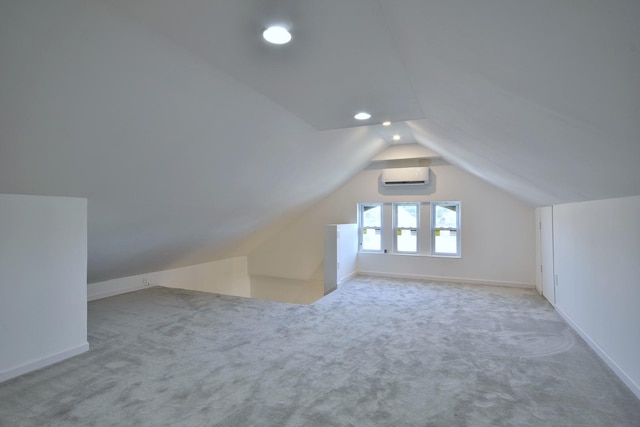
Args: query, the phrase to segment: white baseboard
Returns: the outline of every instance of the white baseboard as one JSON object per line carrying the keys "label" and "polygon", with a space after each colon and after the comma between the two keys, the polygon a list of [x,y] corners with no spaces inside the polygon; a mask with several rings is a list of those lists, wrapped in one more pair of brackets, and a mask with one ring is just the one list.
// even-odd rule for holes
{"label": "white baseboard", "polygon": [[223,294],[246,297],[250,296],[249,276],[247,270],[247,256],[240,256],[188,266],[180,267],[119,278],[98,282],[90,283],[87,288],[87,299],[90,301],[145,289],[155,286],[161,286]]}
{"label": "white baseboard", "polygon": [[498,281],[492,280],[460,278],[452,277],[432,276],[411,274],[389,273],[385,273],[365,271],[360,271],[356,274],[362,275],[397,278],[412,279],[454,283],[484,285],[504,287],[535,289],[535,285],[531,283],[513,282]]}
{"label": "white baseboard", "polygon": [[87,285],[87,300],[92,301],[117,295],[142,290],[158,284],[156,279],[153,283],[149,280],[152,275],[139,275],[137,276],[133,276],[93,283]]}
{"label": "white baseboard", "polygon": [[101,289],[98,291],[89,287],[88,290],[87,300],[92,301],[101,299],[113,296],[136,291],[149,288],[151,286],[143,286],[138,286],[121,287],[109,289]]}
{"label": "white baseboard", "polygon": [[640,399],[640,387],[605,351],[595,342],[591,339],[587,333],[583,330],[565,313],[556,306],[555,309],[560,315],[580,336],[599,357],[606,363],[631,391]]}
{"label": "white baseboard", "polygon": [[331,293],[335,291],[336,289],[337,291],[337,287],[334,287],[330,289],[324,291],[324,295],[322,296],[326,296]]}
{"label": "white baseboard", "polygon": [[0,373],[0,383],[27,373],[59,362],[85,352],[89,350],[89,346],[88,342],[84,342],[84,343],[76,347],[51,355],[23,364]]}
{"label": "white baseboard", "polygon": [[347,282],[353,278],[357,276],[358,272],[354,271],[353,272],[349,274],[343,278],[338,281],[338,286],[342,284]]}

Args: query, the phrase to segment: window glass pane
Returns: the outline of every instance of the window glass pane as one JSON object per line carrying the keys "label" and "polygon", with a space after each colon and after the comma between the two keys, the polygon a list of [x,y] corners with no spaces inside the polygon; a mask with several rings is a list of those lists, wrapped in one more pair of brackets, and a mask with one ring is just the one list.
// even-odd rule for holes
{"label": "window glass pane", "polygon": [[381,250],[381,229],[369,228],[363,228],[362,233],[363,233],[362,238],[362,250],[374,250],[376,251]]}
{"label": "window glass pane", "polygon": [[436,205],[435,209],[434,228],[457,228],[457,205]]}
{"label": "window glass pane", "polygon": [[417,230],[404,229],[400,230],[400,228],[397,232],[397,252],[417,252]]}
{"label": "window glass pane", "polygon": [[435,245],[434,252],[439,253],[453,254],[457,254],[457,230],[434,230],[435,235],[434,242]]}
{"label": "window glass pane", "polygon": [[364,205],[362,209],[362,227],[376,227],[381,228],[382,206],[378,205],[372,206],[368,206]]}
{"label": "window glass pane", "polygon": [[414,204],[410,205],[397,205],[396,216],[397,214],[397,227],[402,228],[416,228],[417,224],[418,206]]}

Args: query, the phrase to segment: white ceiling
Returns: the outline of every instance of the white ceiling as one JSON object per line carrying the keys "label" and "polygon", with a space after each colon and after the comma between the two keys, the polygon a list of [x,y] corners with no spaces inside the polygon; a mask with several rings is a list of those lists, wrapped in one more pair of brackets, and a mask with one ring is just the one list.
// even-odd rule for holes
{"label": "white ceiling", "polygon": [[[390,143],[392,133],[402,134],[402,142],[418,142],[454,163],[535,206],[640,194],[640,41],[640,1],[539,0],[531,3],[508,0],[325,0],[321,1],[257,0],[6,0],[0,2],[0,150],[0,192],[88,197],[89,201],[89,281],[95,281],[208,260],[219,250],[331,192],[356,173]],[[294,38],[287,46],[270,46],[260,39],[262,29],[274,22],[289,24]],[[374,114],[364,125],[352,118],[361,109]],[[378,125],[386,119],[396,122],[390,129]]]}

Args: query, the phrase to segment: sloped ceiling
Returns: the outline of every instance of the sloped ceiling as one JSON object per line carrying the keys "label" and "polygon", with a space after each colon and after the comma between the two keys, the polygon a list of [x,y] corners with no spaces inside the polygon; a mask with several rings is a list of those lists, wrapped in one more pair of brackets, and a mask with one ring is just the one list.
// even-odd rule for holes
{"label": "sloped ceiling", "polygon": [[[5,0],[0,3],[0,152],[0,192],[88,197],[89,201],[89,282],[209,260],[217,251],[284,215],[322,197],[366,166],[371,158],[389,145],[392,132],[401,133],[403,142],[418,142],[452,162],[535,206],[640,194],[640,41],[640,1],[623,1],[401,0],[325,0],[321,1],[267,0]],[[270,46],[260,39],[261,30],[273,22],[288,24],[294,37],[288,46]],[[374,115],[367,123],[355,122],[353,114],[364,109]],[[379,125],[383,119],[395,122],[390,130]]]}

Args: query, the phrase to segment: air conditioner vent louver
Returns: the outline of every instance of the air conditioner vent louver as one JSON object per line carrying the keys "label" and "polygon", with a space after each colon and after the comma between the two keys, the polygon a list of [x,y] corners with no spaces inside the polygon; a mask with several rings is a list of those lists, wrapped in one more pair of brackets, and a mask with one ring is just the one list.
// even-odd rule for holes
{"label": "air conditioner vent louver", "polygon": [[399,168],[385,169],[382,171],[381,180],[382,184],[386,186],[402,186],[427,185],[429,182],[429,167],[410,167],[408,168]]}
{"label": "air conditioner vent louver", "polygon": [[386,184],[384,185],[420,185],[426,183],[423,181],[389,181],[384,183]]}

